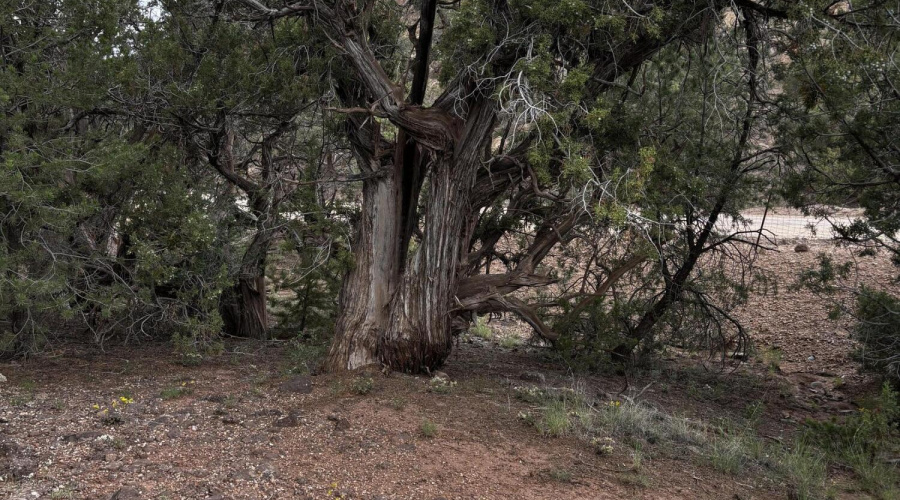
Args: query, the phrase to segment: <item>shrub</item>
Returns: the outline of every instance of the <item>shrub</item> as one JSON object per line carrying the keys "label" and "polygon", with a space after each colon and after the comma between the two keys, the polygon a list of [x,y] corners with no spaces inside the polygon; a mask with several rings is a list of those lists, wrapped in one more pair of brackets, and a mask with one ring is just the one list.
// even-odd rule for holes
{"label": "shrub", "polygon": [[861,452],[867,455],[875,455],[885,450],[897,436],[897,423],[900,418],[900,406],[897,399],[897,392],[893,390],[889,384],[885,383],[879,396],[867,406],[861,407],[857,413],[842,421],[835,420],[823,421],[807,420],[804,425],[804,432],[802,436],[805,442],[818,446],[830,454],[838,455],[854,452]]}
{"label": "shrub", "polygon": [[553,325],[553,329],[561,334],[554,344],[554,350],[559,354],[560,360],[577,370],[594,371],[602,371],[611,367],[611,361],[623,361],[610,355],[615,349],[623,345],[633,349],[636,342],[621,333],[627,330],[627,319],[638,312],[637,306],[617,303],[609,304],[598,302],[580,311],[567,314],[558,319]]}
{"label": "shrub", "polygon": [[219,332],[221,328],[221,318],[215,315],[213,321],[203,322],[189,320],[188,324],[193,326],[191,333],[173,333],[172,340],[175,354],[182,365],[187,366],[197,366],[207,357],[220,355],[224,350],[224,346],[220,339]]}
{"label": "shrub", "polygon": [[423,436],[427,438],[432,438],[436,436],[438,432],[437,424],[427,418],[423,419],[420,425],[420,430]]}
{"label": "shrub", "polygon": [[356,378],[355,378],[351,384],[351,390],[354,394],[361,395],[365,395],[371,392],[374,387],[374,378],[367,376],[361,376]]}
{"label": "shrub", "polygon": [[310,338],[300,335],[291,340],[287,351],[288,365],[289,363],[288,371],[297,374],[308,374],[315,373],[319,369],[322,359],[327,352],[328,346],[327,342],[316,338]]}
{"label": "shrub", "polygon": [[863,407],[854,415],[844,420],[815,421],[809,420],[805,422],[800,444],[815,446],[825,454],[829,461],[841,464],[853,470],[862,488],[879,498],[896,498],[896,486],[900,478],[895,467],[885,465],[886,456],[895,454],[900,448],[900,443],[897,426],[900,415],[900,406],[897,399],[897,392],[893,390],[890,384],[885,383],[879,395],[869,404]]}
{"label": "shrub", "polygon": [[854,353],[856,358],[862,363],[864,368],[884,375],[896,385],[900,385],[900,299],[884,292],[863,287],[857,297],[856,308],[856,317],[858,321],[853,332],[854,336],[861,344],[860,348]]}
{"label": "shrub", "polygon": [[567,469],[560,467],[554,467],[548,471],[549,477],[554,480],[559,482],[568,483],[572,481],[573,477],[572,473]]}

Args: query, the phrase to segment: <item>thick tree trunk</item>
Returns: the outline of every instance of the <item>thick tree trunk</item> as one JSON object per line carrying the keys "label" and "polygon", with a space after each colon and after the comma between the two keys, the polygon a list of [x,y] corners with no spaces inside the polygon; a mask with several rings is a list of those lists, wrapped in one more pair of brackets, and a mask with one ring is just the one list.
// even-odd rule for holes
{"label": "thick tree trunk", "polygon": [[264,276],[239,277],[237,283],[223,293],[220,309],[224,324],[224,330],[231,335],[250,338],[263,339],[268,338],[265,280]]}
{"label": "thick tree trunk", "polygon": [[273,237],[270,220],[272,208],[265,197],[258,200],[253,200],[254,214],[257,218],[256,231],[250,244],[243,255],[240,269],[233,286],[223,292],[220,302],[220,313],[223,319],[224,331],[231,335],[249,338],[268,339],[267,297],[265,283],[266,264],[268,251]]}
{"label": "thick tree trunk", "polygon": [[458,283],[463,253],[469,248],[466,227],[471,209],[470,198],[483,150],[494,124],[494,108],[486,101],[472,103],[465,127],[452,154],[432,153],[427,156],[431,161],[427,203],[422,240],[407,263],[404,258],[409,250],[404,243],[403,181],[410,178],[404,175],[402,158],[389,168],[390,175],[369,181],[364,188],[364,204],[355,247],[355,267],[348,275],[342,289],[335,339],[326,362],[326,369],[333,371],[350,370],[373,364],[383,365],[395,370],[409,372],[426,372],[439,367],[451,352],[451,308]]}
{"label": "thick tree trunk", "polygon": [[354,246],[354,267],[345,278],[339,300],[340,311],[336,324],[336,335],[326,362],[326,369],[333,371],[353,370],[360,367],[380,363],[376,353],[378,340],[387,329],[390,315],[390,305],[399,281],[399,253],[400,225],[398,220],[400,199],[393,177],[382,177],[365,181],[363,192],[363,205]]}

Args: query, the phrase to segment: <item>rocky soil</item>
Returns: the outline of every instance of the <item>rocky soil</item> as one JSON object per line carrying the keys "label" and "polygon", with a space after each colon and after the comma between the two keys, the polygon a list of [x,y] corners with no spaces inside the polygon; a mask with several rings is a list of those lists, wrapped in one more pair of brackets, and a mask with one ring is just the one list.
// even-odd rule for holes
{"label": "rocky soil", "polygon": [[[603,401],[632,395],[668,412],[708,422],[742,418],[749,404],[760,401],[765,409],[759,433],[775,440],[787,439],[804,418],[838,416],[854,411],[856,398],[874,387],[872,378],[859,374],[849,354],[854,347],[846,321],[827,321],[828,302],[788,286],[798,269],[814,263],[819,252],[848,252],[816,242],[809,253],[769,252],[758,263],[779,278],[779,293],[755,297],[740,313],[760,353],[778,348],[778,360],[759,356],[747,362],[729,360],[726,364],[688,353],[671,352],[656,366],[625,376],[572,374],[539,347],[502,342],[504,336],[523,333],[522,325],[508,318],[490,323],[496,339],[463,338],[446,366],[447,390],[435,391],[427,377],[377,373],[340,376],[290,374],[284,343],[232,343],[221,356],[194,367],[178,365],[167,346],[116,347],[103,353],[87,347],[59,346],[57,351],[0,368],[0,461],[0,498],[159,499],[185,498],[272,499],[339,498],[356,499],[585,498],[608,499],[635,498],[660,499],[787,498],[784,487],[763,474],[721,475],[691,448],[647,459],[636,473],[633,458],[623,450],[601,457],[591,445],[574,437],[550,438],[520,420],[520,413],[534,409],[514,396],[516,386],[570,387]],[[860,258],[859,279],[888,286],[893,269],[881,256]]]}

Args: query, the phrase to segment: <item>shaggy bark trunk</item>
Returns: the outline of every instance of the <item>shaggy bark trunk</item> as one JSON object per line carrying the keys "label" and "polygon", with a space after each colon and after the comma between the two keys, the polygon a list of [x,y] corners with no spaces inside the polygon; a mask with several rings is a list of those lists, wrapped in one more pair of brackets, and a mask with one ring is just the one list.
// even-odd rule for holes
{"label": "shaggy bark trunk", "polygon": [[325,366],[330,371],[350,370],[380,362],[376,353],[378,339],[387,330],[390,311],[390,306],[399,278],[399,197],[394,178],[390,176],[365,181],[363,189],[363,205],[354,246],[354,267],[345,278],[339,300],[339,314],[336,324],[336,335]]}
{"label": "shaggy bark trunk", "polygon": [[221,312],[224,324],[224,330],[231,335],[259,339],[264,339],[268,338],[267,322],[265,280],[264,276],[239,277],[237,283],[223,293]]}
{"label": "shaggy bark trunk", "polygon": [[402,157],[395,159],[386,176],[369,181],[364,186],[364,201],[355,248],[355,266],[344,282],[340,300],[341,311],[336,326],[336,337],[326,362],[326,369],[333,371],[352,370],[366,365],[379,364],[398,371],[427,372],[440,366],[451,351],[451,307],[459,279],[459,270],[463,252],[469,247],[465,229],[471,208],[470,197],[484,144],[494,126],[494,109],[487,101],[472,103],[466,124],[452,153],[432,153],[419,156],[423,161],[431,161],[427,204],[422,240],[408,262],[404,223],[410,219],[404,208],[404,181],[410,182],[410,175],[405,176]]}
{"label": "shaggy bark trunk", "polygon": [[239,273],[233,286],[223,292],[220,302],[220,310],[223,320],[225,332],[234,336],[259,339],[268,339],[267,297],[265,283],[265,276],[267,256],[273,235],[269,221],[272,216],[272,206],[264,198],[251,204],[254,208],[253,212],[257,219],[255,234],[243,256]]}

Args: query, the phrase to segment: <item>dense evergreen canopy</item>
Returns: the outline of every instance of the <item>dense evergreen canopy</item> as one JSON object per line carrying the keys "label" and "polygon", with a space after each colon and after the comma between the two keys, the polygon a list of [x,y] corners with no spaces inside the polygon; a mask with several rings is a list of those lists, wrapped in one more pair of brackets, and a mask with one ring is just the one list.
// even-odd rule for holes
{"label": "dense evergreen canopy", "polygon": [[859,205],[867,217],[838,230],[846,240],[899,253],[900,185],[896,49],[900,6],[896,1],[673,0],[669,1],[578,0],[347,1],[343,0],[20,0],[0,6],[0,353],[28,353],[61,336],[108,338],[171,337],[187,360],[215,350],[221,333],[247,337],[298,336],[305,342],[332,342],[325,366],[336,371],[378,363],[404,371],[429,371],[446,360],[454,337],[484,313],[510,312],[532,325],[538,338],[592,361],[650,351],[667,341],[715,350],[743,349],[748,337],[729,311],[767,283],[752,265],[757,251],[771,244],[767,234],[747,230],[741,209],[788,202],[814,210],[832,204]]}

